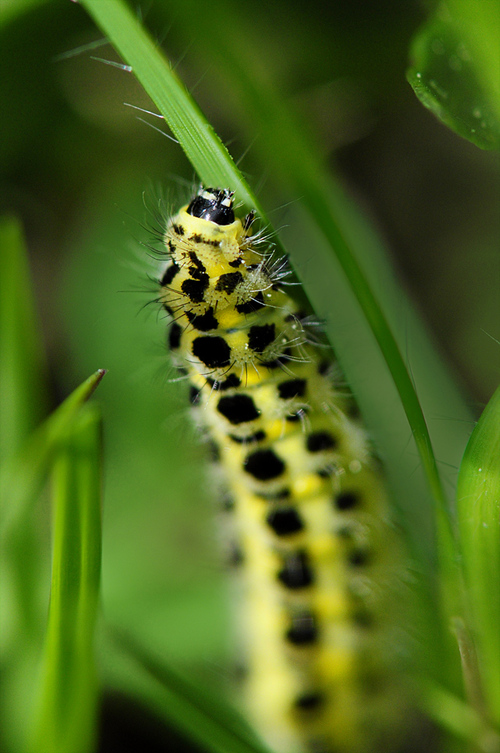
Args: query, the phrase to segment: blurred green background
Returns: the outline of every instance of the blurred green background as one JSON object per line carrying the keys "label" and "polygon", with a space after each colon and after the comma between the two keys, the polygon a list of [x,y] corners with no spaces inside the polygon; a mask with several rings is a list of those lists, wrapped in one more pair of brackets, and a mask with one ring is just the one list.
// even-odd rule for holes
{"label": "blurred green background", "polygon": [[[67,0],[5,1],[0,17],[0,89],[4,112],[0,120],[0,206],[19,215],[25,227],[47,359],[50,409],[98,367],[110,370],[96,394],[104,412],[105,458],[103,566],[103,607],[106,620],[140,635],[148,646],[222,685],[231,648],[225,579],[217,553],[217,532],[203,468],[204,452],[188,419],[185,384],[175,380],[164,346],[165,323],[155,304],[154,263],[146,246],[158,224],[155,214],[181,205],[196,180],[179,147],[137,119],[138,113],[123,103],[147,108],[151,105],[131,74],[93,59],[118,60],[109,45],[67,55],[102,37],[81,8]],[[232,2],[247,32],[241,42],[251,49],[257,66],[265,66],[282,94],[302,116],[328,161],[338,166],[348,188],[388,241],[396,270],[414,298],[476,413],[490,397],[500,378],[499,156],[481,150],[447,130],[419,103],[405,79],[410,41],[424,20],[428,5],[394,0],[315,2]],[[142,16],[180,75],[259,193],[278,225],[286,224],[289,196],[284,196],[252,146],[259,138],[235,94],[227,90],[215,65],[201,54],[177,21],[176,3],[159,0],[142,4]]]}

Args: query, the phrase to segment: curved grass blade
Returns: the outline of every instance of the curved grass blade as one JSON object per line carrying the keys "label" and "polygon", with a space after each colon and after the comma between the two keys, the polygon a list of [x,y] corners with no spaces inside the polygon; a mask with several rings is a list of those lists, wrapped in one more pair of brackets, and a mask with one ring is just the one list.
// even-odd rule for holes
{"label": "curved grass blade", "polygon": [[[11,575],[0,580],[0,602],[12,604],[13,613],[7,616],[12,629],[3,635],[10,651],[18,650],[8,642],[35,635],[38,623],[36,604],[39,583],[32,575],[38,571],[39,544],[34,535],[32,509],[42,489],[58,446],[82,405],[92,394],[104,375],[105,370],[99,370],[78,387],[46,420],[29,438],[20,451],[7,461],[0,476],[0,561],[9,566],[3,571]],[[6,599],[3,589],[10,591],[11,599]]]}
{"label": "curved grass blade", "polygon": [[154,707],[159,715],[176,727],[196,744],[202,745],[204,750],[216,753],[270,753],[269,749],[261,742],[238,714],[221,699],[217,698],[214,693],[198,686],[139,644],[132,637],[112,628],[111,636],[116,654],[108,669],[110,684],[149,701],[148,705]]}
{"label": "curved grass blade", "polygon": [[454,695],[444,688],[429,684],[423,690],[420,700],[421,709],[443,729],[449,731],[457,739],[453,741],[453,747],[448,749],[451,753],[468,752],[471,747],[463,748],[458,741],[467,741],[476,751],[487,751],[495,753],[500,749],[500,737],[497,732],[487,725],[471,706],[467,705],[462,699]]}
{"label": "curved grass blade", "polygon": [[500,623],[500,388],[498,388],[485,409],[470,439],[460,468],[457,491],[457,510],[463,568],[469,597],[472,624],[477,645],[480,678],[490,718],[500,724],[500,644],[498,627]]}
{"label": "curved grass blade", "polygon": [[100,578],[101,530],[101,415],[96,405],[86,405],[81,408],[60,441],[54,461],[53,480],[53,544],[51,589],[46,642],[44,654],[39,705],[40,709],[31,749],[35,753],[90,753],[94,750],[96,717],[98,698],[93,646]]}
{"label": "curved grass blade", "polygon": [[[361,309],[388,366],[403,406],[435,497],[440,503],[442,515],[443,547],[451,551],[452,543],[448,528],[448,512],[427,427],[413,382],[400,351],[405,348],[408,329],[418,343],[423,360],[431,362],[432,368],[420,378],[431,412],[443,403],[443,393],[449,397],[450,415],[464,422],[461,432],[454,425],[440,444],[439,458],[457,467],[469,434],[467,423],[471,421],[470,412],[434,350],[410,303],[404,302],[406,329],[401,328],[402,290],[392,276],[382,244],[365,218],[347,197],[331,172],[326,173],[323,158],[299,120],[287,106],[267,76],[265,65],[255,66],[256,51],[248,49],[244,27],[238,16],[237,6],[221,0],[204,21],[202,29],[196,22],[195,3],[186,0],[175,13],[177,24],[183,23],[185,36],[207,50],[210,61],[218,60],[220,72],[243,101],[253,129],[261,134],[254,148],[263,152],[263,164],[272,164],[276,172],[283,175],[306,206],[315,225],[320,228],[329,245],[305,240],[292,258],[308,271],[304,286],[317,314],[324,317],[327,331],[342,364],[344,359],[339,343],[343,345],[341,329],[329,314],[329,307],[343,285],[339,279],[344,273],[359,307],[348,311],[348,318],[359,319]],[[353,364],[344,369],[358,397],[366,391],[366,367]],[[425,490],[420,488],[412,509],[421,508]],[[400,456],[385,435],[379,444]],[[396,483],[400,498],[406,498],[409,492]],[[401,418],[391,416],[391,432]],[[434,434],[440,437],[443,421],[439,427],[434,426]],[[355,338],[364,339],[362,331],[356,331]],[[404,510],[412,518],[411,503]],[[369,416],[366,400],[362,411]],[[393,334],[399,329],[399,345]],[[414,528],[422,533],[422,522]],[[332,251],[340,263],[335,266]],[[435,389],[429,396],[429,384]],[[374,421],[371,429],[378,434]],[[231,28],[231,34],[224,33],[227,27]],[[347,342],[346,351],[353,350]],[[344,305],[345,295],[340,290]]]}

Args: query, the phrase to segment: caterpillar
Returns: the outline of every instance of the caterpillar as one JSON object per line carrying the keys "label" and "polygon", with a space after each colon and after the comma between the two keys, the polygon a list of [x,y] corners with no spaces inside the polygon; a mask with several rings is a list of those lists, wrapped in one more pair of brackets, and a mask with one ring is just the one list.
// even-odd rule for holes
{"label": "caterpillar", "polygon": [[215,445],[228,492],[242,557],[243,596],[240,620],[247,637],[243,696],[249,717],[272,749],[281,753],[361,753],[397,749],[405,712],[394,660],[397,642],[393,628],[398,590],[399,546],[388,518],[388,503],[382,475],[353,401],[345,389],[331,351],[319,341],[310,318],[286,291],[287,262],[273,257],[261,233],[253,231],[254,213],[242,219],[235,216],[233,193],[227,189],[202,188],[168,223],[164,237],[168,261],[161,274],[159,302],[172,318],[167,341],[175,364],[189,379],[191,405]]}

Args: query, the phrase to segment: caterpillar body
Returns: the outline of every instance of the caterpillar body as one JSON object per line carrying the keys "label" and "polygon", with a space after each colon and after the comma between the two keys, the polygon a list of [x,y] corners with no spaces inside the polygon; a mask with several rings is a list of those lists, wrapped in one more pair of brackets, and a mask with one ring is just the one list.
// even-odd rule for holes
{"label": "caterpillar body", "polygon": [[400,554],[388,518],[388,504],[381,474],[352,401],[341,384],[331,351],[318,343],[308,319],[284,288],[285,263],[259,251],[259,234],[252,234],[253,213],[242,220],[235,217],[231,190],[204,188],[169,221],[164,239],[169,260],[162,274],[159,301],[172,317],[168,339],[174,362],[190,377],[192,405],[216,445],[232,503],[243,561],[244,595],[241,620],[246,637],[245,705],[259,732],[276,752],[359,753],[396,749],[404,712],[393,660],[395,639],[391,629]]}

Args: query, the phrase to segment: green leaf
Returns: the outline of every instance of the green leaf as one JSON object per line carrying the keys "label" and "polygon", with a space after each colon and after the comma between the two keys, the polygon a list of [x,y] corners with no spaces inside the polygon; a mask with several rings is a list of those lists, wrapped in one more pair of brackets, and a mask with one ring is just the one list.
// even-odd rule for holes
{"label": "green leaf", "polygon": [[204,750],[218,753],[270,753],[269,749],[260,741],[235,710],[210,690],[200,687],[165,663],[122,631],[112,630],[111,635],[113,643],[106,652],[108,678],[111,685],[147,701],[168,723],[176,727],[196,744],[202,745]]}
{"label": "green leaf", "polygon": [[419,99],[445,124],[457,133],[483,149],[500,149],[500,4],[494,0],[449,0],[439,6],[436,13],[415,37],[411,52],[412,65],[408,72],[408,79]]}
{"label": "green leaf", "polygon": [[43,356],[41,345],[41,334],[35,311],[30,282],[28,258],[21,226],[14,217],[2,217],[0,221],[0,383],[2,387],[0,391],[0,462],[15,453],[42,417],[46,401]]}
{"label": "green leaf", "polygon": [[101,419],[99,410],[94,404],[82,407],[67,430],[65,438],[59,445],[54,463],[53,480],[53,547],[50,603],[40,691],[40,709],[31,749],[35,753],[91,753],[94,749],[98,691],[93,646],[99,592],[101,545]]}
{"label": "green leaf", "polygon": [[470,602],[471,620],[478,651],[479,669],[491,719],[500,724],[500,642],[499,637],[500,611],[500,386],[485,409],[470,439],[460,468],[457,492],[457,507],[463,567]]}

